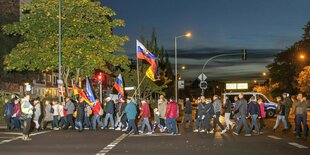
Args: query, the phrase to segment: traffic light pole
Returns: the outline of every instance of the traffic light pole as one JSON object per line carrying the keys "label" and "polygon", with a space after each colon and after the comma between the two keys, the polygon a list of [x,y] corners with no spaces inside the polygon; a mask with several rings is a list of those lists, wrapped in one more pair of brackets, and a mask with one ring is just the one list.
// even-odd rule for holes
{"label": "traffic light pole", "polygon": [[[244,49],[242,53],[238,53],[224,54],[217,55],[210,58],[204,63],[201,73],[204,73],[205,72],[205,68],[208,63],[212,60],[219,57],[230,56],[238,55],[242,55],[242,59],[246,60],[247,54],[246,50]],[[202,88],[202,92],[201,95],[204,96],[204,91]],[[202,81],[206,80],[207,79],[202,79]]]}
{"label": "traffic light pole", "polygon": [[103,102],[102,89],[102,81],[99,81],[99,91],[100,95],[99,93],[100,99],[101,104]]}

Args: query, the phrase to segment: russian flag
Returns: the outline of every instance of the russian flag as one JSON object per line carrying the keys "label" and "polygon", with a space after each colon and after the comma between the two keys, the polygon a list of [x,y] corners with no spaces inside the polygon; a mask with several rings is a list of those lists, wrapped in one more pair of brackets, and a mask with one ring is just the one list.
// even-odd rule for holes
{"label": "russian flag", "polygon": [[118,98],[119,96],[119,98],[124,96],[123,81],[121,74],[119,74],[119,75],[116,79],[115,83],[114,84],[114,88],[118,91],[119,95]]}
{"label": "russian flag", "polygon": [[152,65],[156,65],[156,61],[155,63],[156,58],[151,52],[146,49],[144,45],[137,40],[136,39],[137,47],[137,58],[140,59],[145,60]]}
{"label": "russian flag", "polygon": [[95,97],[93,91],[92,90],[92,86],[91,86],[88,78],[86,78],[86,95],[90,101],[91,102],[96,103]]}

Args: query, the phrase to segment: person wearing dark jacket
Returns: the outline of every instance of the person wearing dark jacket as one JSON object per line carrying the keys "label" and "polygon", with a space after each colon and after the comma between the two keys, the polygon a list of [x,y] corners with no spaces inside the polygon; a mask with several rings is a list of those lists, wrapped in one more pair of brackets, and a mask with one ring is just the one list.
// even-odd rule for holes
{"label": "person wearing dark jacket", "polygon": [[245,136],[251,136],[251,130],[248,125],[246,120],[247,114],[247,102],[244,98],[243,92],[239,94],[239,99],[236,103],[234,110],[234,112],[236,115],[237,123],[238,121],[237,127],[235,132],[232,132],[236,135],[239,135],[241,131],[243,124],[245,128],[247,133],[246,132]]}
{"label": "person wearing dark jacket", "polygon": [[212,102],[213,101],[209,98],[207,99],[206,100],[206,105],[205,110],[206,108],[205,115],[205,122],[204,120],[206,127],[207,134],[208,132],[209,134],[211,130],[212,132],[211,127],[211,123],[210,125],[211,120],[215,113],[214,112],[214,108]]}
{"label": "person wearing dark jacket", "polygon": [[287,123],[288,128],[289,130],[292,126],[291,123],[290,123],[288,118],[290,113],[290,109],[291,109],[293,103],[288,94],[287,93],[283,93],[282,95],[283,99],[283,103],[285,107],[285,119]]}
{"label": "person wearing dark jacket", "polygon": [[221,100],[220,100],[218,95],[214,95],[213,98],[213,103],[212,103],[214,107],[214,113],[215,113],[213,121],[213,130],[209,133],[214,133],[216,130],[216,125],[218,125],[221,129],[222,130],[221,133],[222,134],[226,133],[227,129],[225,129],[225,128],[221,123],[219,120],[222,108],[222,104]]}
{"label": "person wearing dark jacket", "polygon": [[113,100],[109,97],[108,98],[107,96],[106,101],[107,102],[105,110],[106,114],[104,124],[106,128],[108,125],[108,120],[110,120],[111,125],[109,129],[114,129],[114,121],[113,116],[114,118],[115,105]]}
{"label": "person wearing dark jacket", "polygon": [[257,122],[257,118],[258,118],[262,117],[260,115],[260,109],[259,105],[256,101],[254,96],[252,96],[250,100],[250,103],[248,105],[248,113],[250,114],[251,118],[251,129],[255,128],[256,133],[259,134],[259,130],[260,132]]}
{"label": "person wearing dark jacket", "polygon": [[191,127],[193,126],[192,113],[192,105],[189,99],[190,98],[186,98],[184,112],[185,114],[183,119],[182,124],[185,129],[186,125],[186,121],[189,120],[190,124],[190,128]]}
{"label": "person wearing dark jacket", "polygon": [[5,121],[7,126],[7,129],[10,130],[14,128],[14,126],[12,122],[14,121],[12,121],[13,109],[14,107],[13,102],[12,102],[7,99],[5,99],[4,112]]}
{"label": "person wearing dark jacket", "polygon": [[230,102],[229,98],[227,98],[224,105],[225,112],[225,116],[226,128],[228,130],[233,128],[234,126],[230,119],[231,111],[231,100]]}
{"label": "person wearing dark jacket", "polygon": [[132,98],[128,98],[130,99],[127,99],[127,104],[125,108],[124,112],[126,115],[129,123],[127,124],[129,124],[126,132],[124,133],[129,134],[132,128],[134,130],[134,134],[137,135],[139,134],[135,121],[137,114],[137,109],[133,99]]}
{"label": "person wearing dark jacket", "polygon": [[279,96],[275,99],[277,100],[279,109],[276,122],[275,126],[273,128],[274,133],[275,131],[279,125],[280,121],[281,121],[281,119],[284,124],[284,131],[288,129],[287,123],[285,119],[285,109],[286,111],[285,107],[284,102],[283,103],[280,96]]}
{"label": "person wearing dark jacket", "polygon": [[85,113],[85,109],[86,103],[83,98],[80,98],[79,102],[76,109],[77,111],[76,124],[77,128],[78,126],[79,132],[83,131],[83,122],[85,114],[83,113]]}
{"label": "person wearing dark jacket", "polygon": [[197,110],[196,128],[194,131],[195,132],[205,132],[204,127],[203,120],[204,122],[204,117],[205,117],[204,115],[206,110],[206,106],[205,97],[203,96],[199,99],[201,99],[201,101],[198,105]]}

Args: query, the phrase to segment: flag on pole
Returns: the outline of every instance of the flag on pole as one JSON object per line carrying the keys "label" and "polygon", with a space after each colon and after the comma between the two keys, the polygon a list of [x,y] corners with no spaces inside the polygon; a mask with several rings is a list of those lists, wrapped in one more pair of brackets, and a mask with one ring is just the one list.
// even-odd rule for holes
{"label": "flag on pole", "polygon": [[118,97],[120,98],[124,96],[124,95],[123,80],[121,74],[119,74],[119,75],[116,79],[115,84],[114,82],[114,87],[118,92],[119,93]]}
{"label": "flag on pole", "polygon": [[80,97],[84,99],[85,102],[91,106],[94,106],[94,103],[90,101],[83,90],[84,89],[79,88],[74,82],[73,86],[74,90],[74,93],[77,93]]}
{"label": "flag on pole", "polygon": [[90,102],[95,103],[96,103],[95,97],[93,91],[92,92],[92,87],[91,86],[88,78],[86,78],[86,95],[90,101]]}
{"label": "flag on pole", "polygon": [[146,74],[147,77],[153,81],[156,81],[155,76],[156,71],[157,69],[156,58],[151,52],[146,49],[144,45],[137,40],[137,58],[140,59],[145,60],[149,63],[150,63],[151,66],[147,69]]}

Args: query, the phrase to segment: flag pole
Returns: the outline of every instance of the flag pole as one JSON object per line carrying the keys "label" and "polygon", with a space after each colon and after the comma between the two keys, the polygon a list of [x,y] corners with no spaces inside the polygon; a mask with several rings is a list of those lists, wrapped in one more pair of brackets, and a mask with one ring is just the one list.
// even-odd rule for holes
{"label": "flag pole", "polygon": [[[136,91],[135,91],[136,99],[137,97],[138,96],[140,97],[140,87],[139,89],[140,80],[139,65],[139,60],[137,54],[136,56],[136,68],[137,76],[137,80],[138,88],[137,86],[138,91],[138,95],[137,96],[136,93]],[[138,39],[136,42],[136,55],[138,50],[138,48],[137,50],[138,44]]]}
{"label": "flag pole", "polygon": [[141,81],[138,85],[138,86],[133,95],[132,96],[132,97],[136,95],[138,89],[140,89],[141,84],[142,84],[146,77],[146,74]]}

